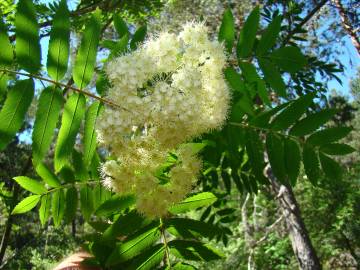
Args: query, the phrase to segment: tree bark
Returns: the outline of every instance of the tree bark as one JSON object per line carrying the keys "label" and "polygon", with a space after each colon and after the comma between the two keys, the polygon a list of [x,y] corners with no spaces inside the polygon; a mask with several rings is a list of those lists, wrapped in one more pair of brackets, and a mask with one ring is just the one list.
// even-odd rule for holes
{"label": "tree bark", "polygon": [[321,270],[322,268],[318,257],[314,248],[312,244],[301,215],[300,209],[292,190],[290,186],[281,185],[274,176],[270,168],[265,171],[271,183],[272,189],[276,195],[277,202],[283,214],[289,236],[295,256],[299,264],[300,269],[305,270]]}
{"label": "tree bark", "polygon": [[356,31],[353,27],[346,13],[346,11],[340,0],[333,0],[333,2],[335,6],[338,10],[341,20],[342,25],[344,29],[348,34],[350,36],[351,40],[357,51],[360,56],[360,41],[358,36],[357,35]]}

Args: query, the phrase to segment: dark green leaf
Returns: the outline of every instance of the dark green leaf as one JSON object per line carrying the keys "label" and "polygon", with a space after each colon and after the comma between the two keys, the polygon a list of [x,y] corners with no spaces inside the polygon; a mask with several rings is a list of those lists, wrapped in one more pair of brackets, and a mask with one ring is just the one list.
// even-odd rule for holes
{"label": "dark green leaf", "polygon": [[51,30],[50,35],[49,48],[47,58],[47,70],[49,75],[53,80],[57,81],[61,80],[64,76],[67,70],[69,54],[69,49],[70,27],[69,11],[67,7],[66,0],[61,0],[58,8],[54,16]]}
{"label": "dark green leaf", "polygon": [[33,155],[33,159],[35,164],[41,162],[46,154],[50,146],[55,128],[58,121],[59,115],[63,102],[63,97],[60,89],[56,87],[48,87],[43,90],[40,96],[35,119],[34,128],[32,135],[33,145],[32,143]]}
{"label": "dark green leaf", "polygon": [[86,181],[90,179],[89,174],[86,166],[85,165],[82,153],[74,149],[73,152],[73,156],[72,154],[73,160],[74,176],[74,180]]}
{"label": "dark green leaf", "polygon": [[192,265],[185,263],[179,262],[174,266],[171,268],[174,270],[196,270],[197,268]]}
{"label": "dark green leaf", "polygon": [[209,246],[197,241],[179,240],[174,240],[167,243],[170,248],[171,254],[181,259],[191,260],[198,261],[208,261],[220,259],[224,256],[220,252]]}
{"label": "dark green leaf", "polygon": [[44,185],[40,182],[38,181],[25,176],[19,176],[13,178],[21,187],[35,194],[42,194],[46,192],[47,192],[47,190]]}
{"label": "dark green leaf", "polygon": [[232,13],[230,9],[227,9],[224,14],[222,20],[222,21],[219,32],[218,38],[219,42],[225,41],[225,46],[228,52],[231,53],[235,37],[235,27],[234,18]]}
{"label": "dark green leaf", "polygon": [[39,40],[39,28],[37,23],[36,12],[33,4],[31,0],[20,0],[17,5],[17,11],[15,17],[16,39],[16,55],[17,61],[20,67],[24,69],[30,73],[37,73],[41,66],[41,52]]}
{"label": "dark green leaf", "polygon": [[242,29],[240,33],[238,42],[237,47],[237,54],[238,58],[245,58],[249,56],[251,54],[256,37],[256,34],[258,29],[260,17],[260,10],[258,5],[250,14],[246,20]]}
{"label": "dark green leaf", "polygon": [[315,185],[318,183],[320,175],[319,160],[317,154],[314,149],[311,145],[305,144],[303,150],[303,161],[305,172],[307,176],[311,183]]}
{"label": "dark green leaf", "polygon": [[58,173],[64,165],[70,165],[70,159],[73,152],[73,148],[78,130],[79,130],[81,122],[84,116],[86,103],[85,97],[81,94],[73,93],[67,101],[65,105],[61,123],[61,127],[59,132],[55,149],[55,156],[54,161],[55,169]]}
{"label": "dark green leaf", "polygon": [[7,97],[3,106],[0,112],[0,150],[3,150],[13,138],[22,125],[27,111],[32,101],[34,93],[34,82],[30,79],[28,80],[17,80],[13,88],[8,93]]}
{"label": "dark green leaf", "polygon": [[293,140],[289,138],[287,138],[284,143],[285,157],[285,165],[286,173],[288,177],[289,181],[292,186],[295,186],[299,173],[300,169],[301,155],[299,146],[296,141]]}
{"label": "dark green leaf", "polygon": [[259,56],[264,54],[268,52],[275,44],[281,28],[281,24],[282,20],[281,16],[276,16],[273,20],[268,26],[262,35],[259,42],[256,50],[256,54]]}
{"label": "dark green leaf", "polygon": [[17,204],[13,210],[11,214],[13,215],[15,214],[19,214],[27,212],[34,208],[37,205],[41,198],[41,195],[30,195],[32,196],[27,197]]}
{"label": "dark green leaf", "polygon": [[138,255],[142,251],[150,246],[157,241],[160,237],[160,231],[159,224],[156,222],[141,230],[129,238],[126,242],[118,244],[106,262],[106,266],[110,266],[115,265],[119,263],[124,262]]}
{"label": "dark green leaf", "polygon": [[334,128],[329,128],[321,130],[313,134],[307,139],[307,143],[318,146],[321,146],[327,144],[332,143],[341,139],[345,137],[351,132],[352,128],[348,127],[332,127]]}
{"label": "dark green leaf", "polygon": [[135,198],[133,195],[129,195],[125,196],[114,195],[114,196],[106,201],[98,207],[95,213],[98,216],[108,216],[113,214],[118,213],[134,204],[135,202]]}
{"label": "dark green leaf", "polygon": [[307,61],[305,57],[301,52],[299,48],[292,46],[288,46],[286,47],[282,47],[276,50],[270,54],[270,59],[271,59],[283,70],[289,72],[294,73],[298,71],[304,67],[307,63]]}
{"label": "dark green leaf", "polygon": [[314,92],[301,97],[294,101],[285,109],[272,121],[271,128],[275,130],[285,130],[295,123],[306,111],[312,102],[312,101],[315,96]]}
{"label": "dark green leaf", "polygon": [[[101,182],[99,181],[95,186],[93,190],[94,196],[94,209],[96,209],[102,204],[106,201],[110,199],[112,195],[112,193],[110,190],[103,186]],[[90,179],[92,179],[91,177]]]}
{"label": "dark green leaf", "polygon": [[94,210],[94,201],[92,189],[87,185],[85,186],[83,186],[80,190],[81,212],[82,212],[85,219],[85,220],[89,220]]}
{"label": "dark green leaf", "polygon": [[338,143],[332,143],[330,144],[323,145],[320,147],[320,151],[326,154],[331,155],[346,155],[356,151],[354,148],[346,144]]}
{"label": "dark green leaf", "polygon": [[147,29],[146,25],[139,27],[134,34],[132,38],[130,44],[130,48],[135,51],[139,43],[142,43],[145,39],[147,31]]}
{"label": "dark green leaf", "polygon": [[66,192],[66,201],[65,212],[64,214],[66,223],[68,223],[72,221],[76,215],[77,208],[78,204],[78,196],[77,189],[74,187],[70,187]]}
{"label": "dark green leaf", "polygon": [[128,35],[125,35],[117,42],[111,50],[109,57],[109,60],[122,54],[127,51],[128,47],[129,37]]}
{"label": "dark green leaf", "polygon": [[101,14],[100,10],[96,10],[91,17],[90,21],[86,26],[84,31],[83,36],[77,55],[73,71],[73,78],[76,85],[81,89],[87,86],[90,82],[93,76],[94,68],[96,60],[97,48],[99,40],[101,28]]}
{"label": "dark green leaf", "polygon": [[319,112],[309,115],[305,118],[301,120],[293,126],[289,133],[290,135],[297,136],[303,136],[311,133],[317,129],[329,120],[337,113],[337,109],[326,109]]}
{"label": "dark green leaf", "polygon": [[9,37],[8,37],[7,33],[7,29],[2,20],[1,18],[0,20],[0,46],[1,50],[0,59],[0,66],[9,66],[12,64],[13,58],[13,49],[10,43]]}
{"label": "dark green leaf", "polygon": [[217,198],[213,193],[209,192],[203,192],[189,197],[182,201],[170,207],[169,211],[174,214],[182,213],[199,208],[200,207],[207,206],[213,204],[217,199]]}
{"label": "dark green leaf", "polygon": [[336,161],[329,157],[321,153],[319,155],[322,169],[329,180],[333,180],[340,181],[342,177],[342,169],[341,167]]}
{"label": "dark green leaf", "polygon": [[119,38],[121,38],[126,35],[129,35],[128,27],[127,26],[123,19],[121,18],[120,14],[114,14],[113,19],[114,25],[117,32],[119,36]]}
{"label": "dark green leaf", "polygon": [[286,183],[285,168],[285,159],[284,146],[283,139],[272,133],[268,133],[266,139],[266,145],[269,161],[274,174],[278,180],[282,183]]}
{"label": "dark green leaf", "polygon": [[41,204],[39,210],[39,218],[42,225],[43,226],[45,225],[48,220],[50,216],[51,202],[51,198],[50,194],[46,194],[41,197]]}
{"label": "dark green leaf", "polygon": [[58,190],[54,191],[52,197],[52,215],[54,223],[54,226],[57,227],[61,224],[61,221],[64,215],[65,209],[65,197],[63,188]]}
{"label": "dark green leaf", "polygon": [[132,270],[132,269],[141,270],[149,270],[153,269],[158,265],[159,265],[163,258],[165,253],[165,248],[164,244],[160,243],[152,247],[135,258],[127,269]]}
{"label": "dark green leaf", "polygon": [[264,76],[265,80],[278,95],[282,97],[286,97],[286,86],[282,78],[280,73],[277,68],[273,63],[266,59],[259,59],[259,65],[264,74]]}
{"label": "dark green leaf", "polygon": [[59,180],[56,176],[56,175],[51,172],[44,163],[39,163],[36,167],[36,171],[39,176],[44,180],[44,182],[50,186],[55,188],[60,186],[61,185]]}

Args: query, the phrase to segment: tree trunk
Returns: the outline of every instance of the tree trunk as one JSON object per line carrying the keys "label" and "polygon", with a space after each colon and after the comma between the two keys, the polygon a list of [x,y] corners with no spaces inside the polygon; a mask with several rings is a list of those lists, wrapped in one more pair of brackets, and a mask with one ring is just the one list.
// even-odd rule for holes
{"label": "tree trunk", "polygon": [[273,175],[270,168],[266,170],[266,172],[268,177],[271,182],[271,186],[276,195],[277,200],[280,208],[283,214],[292,246],[295,255],[299,264],[301,270],[321,270],[322,268],[320,262],[314,249],[304,223],[302,219],[300,209],[297,202],[292,190],[290,186],[280,185]]}
{"label": "tree trunk", "polygon": [[358,36],[357,35],[356,31],[353,27],[346,13],[346,11],[340,0],[333,0],[334,5],[335,5],[338,10],[339,14],[341,18],[341,22],[344,29],[349,35],[353,44],[355,47],[359,55],[360,55],[360,41]]}

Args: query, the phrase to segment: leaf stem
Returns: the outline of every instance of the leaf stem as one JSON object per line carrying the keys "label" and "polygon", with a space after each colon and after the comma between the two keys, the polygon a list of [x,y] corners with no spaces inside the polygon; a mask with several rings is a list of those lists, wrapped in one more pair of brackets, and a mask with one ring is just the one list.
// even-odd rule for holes
{"label": "leaf stem", "polygon": [[165,248],[165,256],[168,267],[168,269],[171,269],[170,256],[169,252],[168,245],[165,232],[165,224],[163,222],[162,218],[160,218],[160,226],[161,234],[163,239],[163,243]]}

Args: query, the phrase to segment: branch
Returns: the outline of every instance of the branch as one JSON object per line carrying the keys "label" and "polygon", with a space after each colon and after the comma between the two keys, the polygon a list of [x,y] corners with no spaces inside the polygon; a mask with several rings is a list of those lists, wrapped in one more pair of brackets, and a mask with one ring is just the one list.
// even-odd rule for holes
{"label": "branch", "polygon": [[161,234],[163,239],[163,243],[165,248],[165,257],[168,268],[166,268],[171,270],[171,266],[170,257],[167,241],[165,233],[165,226],[161,218],[160,219],[160,226]]}

